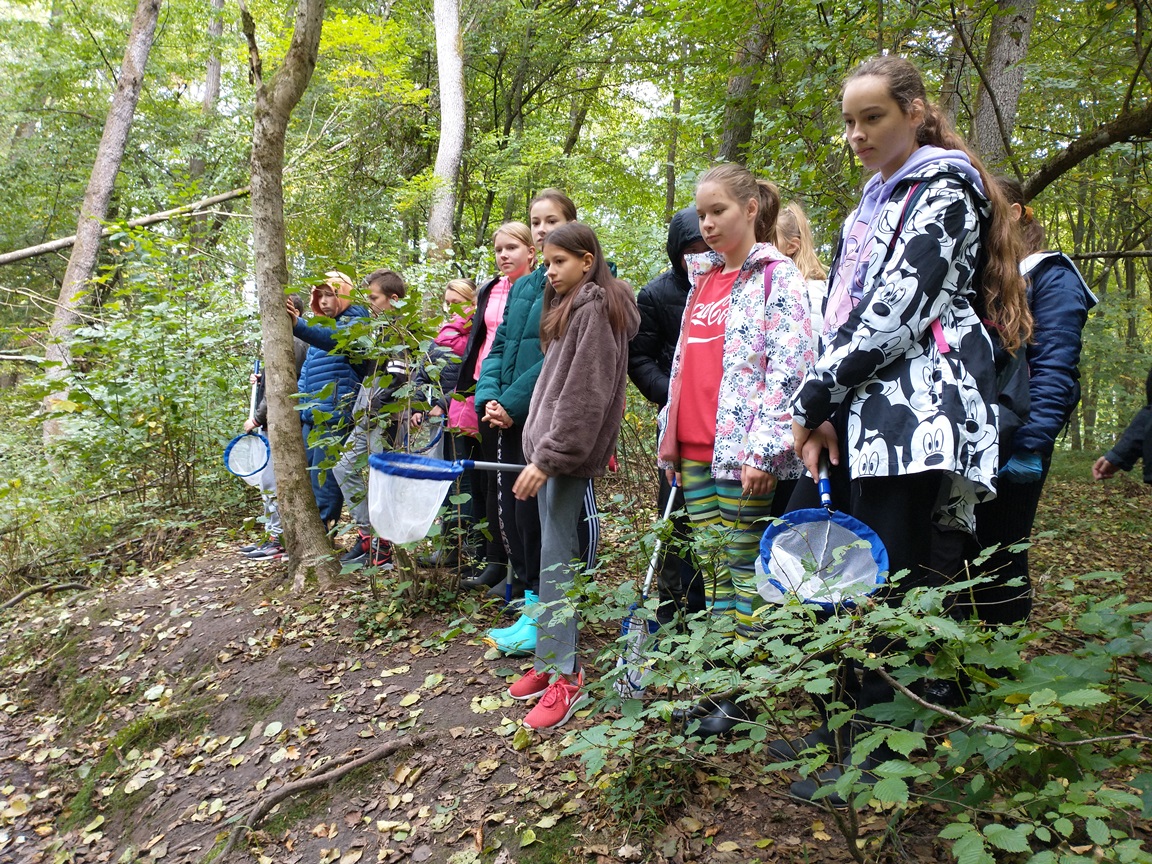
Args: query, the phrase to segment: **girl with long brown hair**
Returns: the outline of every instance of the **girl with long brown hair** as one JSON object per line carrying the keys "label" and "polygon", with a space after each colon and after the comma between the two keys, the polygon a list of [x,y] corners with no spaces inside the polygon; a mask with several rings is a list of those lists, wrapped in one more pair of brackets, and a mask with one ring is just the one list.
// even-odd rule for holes
{"label": "girl with long brown hair", "polygon": [[528,463],[512,488],[517,500],[526,501],[537,496],[541,529],[539,606],[537,611],[534,668],[509,688],[510,697],[520,700],[542,697],[523,722],[531,729],[547,729],[563,725],[587,699],[577,656],[578,616],[562,609],[576,574],[572,563],[580,558],[580,529],[585,495],[591,478],[603,476],[614,450],[623,414],[629,339],[638,331],[639,315],[631,287],[613,277],[593,230],[578,222],[569,222],[550,231],[542,245],[548,278],[540,330],[544,361],[534,388],[523,436],[523,451]]}
{"label": "girl with long brown hair", "polygon": [[[861,202],[846,220],[833,264],[820,356],[793,401],[793,431],[796,448],[814,478],[823,453],[833,463],[834,503],[871,527],[886,545],[892,575],[907,571],[895,586],[885,586],[883,600],[897,605],[910,588],[933,582],[929,567],[934,523],[972,530],[974,504],[995,494],[998,460],[998,394],[992,344],[982,318],[997,328],[1002,345],[1016,351],[1030,337],[1031,321],[1018,264],[1019,243],[1005,198],[972,151],[927,96],[919,70],[903,57],[883,56],[866,61],[849,74],[842,90],[842,112],[848,142],[865,169],[875,172],[865,186]],[[890,701],[894,692],[876,670],[865,669],[854,701],[858,709]],[[772,742],[769,752],[786,759],[807,746],[836,743],[827,725],[797,742]],[[793,794],[806,799],[841,775],[840,766],[792,785]],[[815,484],[802,481],[792,501],[795,507],[814,505]],[[887,751],[882,746],[861,761],[865,780]],[[881,654],[890,646],[878,643],[869,649]],[[858,716],[852,726],[869,728]]]}

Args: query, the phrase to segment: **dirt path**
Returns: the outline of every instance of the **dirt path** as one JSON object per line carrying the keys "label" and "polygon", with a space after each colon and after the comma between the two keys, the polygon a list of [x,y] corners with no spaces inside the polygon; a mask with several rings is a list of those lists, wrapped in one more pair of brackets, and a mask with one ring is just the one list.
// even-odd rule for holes
{"label": "dirt path", "polygon": [[[364,596],[355,588],[306,601],[267,587],[280,565],[250,562],[222,551],[155,573],[126,578],[116,589],[35,601],[0,638],[5,664],[0,741],[4,770],[0,859],[31,862],[202,861],[254,805],[284,785],[395,740],[431,732],[433,739],[282,804],[253,837],[257,860],[278,862],[479,861],[504,848],[504,861],[555,861],[581,844],[592,854],[627,860],[651,848],[652,838],[629,842],[627,825],[600,830],[606,823],[591,806],[579,761],[560,753],[589,721],[580,716],[556,735],[516,735],[523,709],[502,692],[528,662],[484,657],[484,647],[466,637],[443,638],[445,616],[418,618],[400,640],[355,638]],[[667,851],[720,846],[728,834],[703,809],[660,841]],[[789,827],[785,841],[798,848],[802,841]],[[809,825],[812,814],[788,804]],[[748,860],[718,852],[713,860]],[[763,839],[756,830],[741,845]]]}

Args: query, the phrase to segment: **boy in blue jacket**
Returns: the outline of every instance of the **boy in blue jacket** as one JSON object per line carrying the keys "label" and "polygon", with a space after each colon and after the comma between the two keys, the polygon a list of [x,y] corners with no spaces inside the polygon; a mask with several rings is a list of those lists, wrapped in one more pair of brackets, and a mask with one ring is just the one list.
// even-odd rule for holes
{"label": "boy in blue jacket", "polygon": [[[391,421],[381,422],[381,411],[393,398],[396,392],[408,382],[408,367],[403,357],[393,355],[379,361],[373,358],[353,366],[362,378],[351,413],[355,425],[331,474],[343,498],[349,502],[352,519],[357,529],[357,536],[352,546],[341,558],[343,564],[368,562],[374,566],[385,566],[391,563],[391,549],[387,541],[372,537],[365,474],[366,454],[383,450],[384,434]],[[372,314],[378,316],[390,309],[393,302],[405,296],[406,288],[401,276],[389,270],[377,270],[364,279]],[[333,352],[338,348],[332,331],[308,327],[296,319],[293,330],[295,335],[319,350]]]}
{"label": "boy in blue jacket", "polygon": [[333,437],[343,441],[352,429],[353,404],[360,386],[361,377],[345,355],[332,351],[335,329],[349,326],[355,319],[368,317],[368,309],[351,303],[352,280],[338,270],[325,273],[326,281],[311,288],[310,308],[315,315],[331,319],[335,325],[307,324],[295,314],[295,308],[288,304],[294,320],[293,335],[310,345],[298,381],[301,420],[312,486],[321,519],[330,530],[339,519],[343,503],[343,495],[335,477],[322,475],[320,465],[327,455],[327,447]]}

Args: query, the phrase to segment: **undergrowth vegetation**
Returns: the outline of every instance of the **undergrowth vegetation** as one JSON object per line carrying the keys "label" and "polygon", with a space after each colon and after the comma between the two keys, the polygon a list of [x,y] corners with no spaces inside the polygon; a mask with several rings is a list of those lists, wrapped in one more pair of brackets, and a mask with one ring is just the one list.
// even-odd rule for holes
{"label": "undergrowth vegetation", "polygon": [[[645,700],[619,698],[610,683],[626,670],[613,668],[622,646],[610,643],[600,657],[608,719],[580,733],[567,751],[581,756],[605,806],[636,825],[656,825],[692,794],[693,778],[707,777],[733,757],[768,782],[770,775],[817,776],[841,759],[823,744],[783,762],[764,751],[766,742],[802,735],[821,721],[809,696],[825,704],[831,729],[838,729],[851,753],[844,772],[814,796],[858,862],[877,861],[898,853],[901,841],[895,830],[864,835],[859,811],[883,813],[892,826],[916,813],[931,822],[959,864],[987,864],[1004,859],[1040,864],[1152,861],[1145,840],[1152,809],[1152,603],[1128,595],[1131,586],[1120,573],[1098,572],[1055,579],[1044,587],[1055,613],[1030,625],[989,627],[954,611],[987,576],[937,588],[912,590],[899,608],[869,603],[822,618],[812,606],[789,602],[763,615],[758,633],[738,633],[703,614],[661,629],[650,641]],[[752,717],[733,737],[698,742],[688,729],[668,724],[673,711],[706,697],[737,699]],[[579,588],[591,599],[580,608],[588,621],[612,628],[638,598],[634,581],[614,587],[593,582]],[[854,674],[874,669],[896,689],[895,701],[857,712],[835,687],[847,660]],[[866,773],[858,766],[873,752],[887,755]],[[640,611],[654,621],[657,599],[650,598]],[[631,543],[651,547],[651,532],[630,537]],[[832,795],[852,804],[846,811],[833,806]],[[707,567],[712,557],[705,548],[696,557]]]}

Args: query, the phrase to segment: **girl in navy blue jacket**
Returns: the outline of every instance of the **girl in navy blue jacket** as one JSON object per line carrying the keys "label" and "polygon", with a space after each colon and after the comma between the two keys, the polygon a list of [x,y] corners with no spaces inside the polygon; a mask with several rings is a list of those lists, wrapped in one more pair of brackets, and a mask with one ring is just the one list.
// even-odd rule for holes
{"label": "girl in navy blue jacket", "polygon": [[1083,331],[1089,310],[1098,302],[1072,261],[1062,253],[1045,251],[1045,231],[1024,201],[1021,185],[1012,178],[996,178],[1011,206],[1025,254],[1019,268],[1028,281],[1027,296],[1033,319],[1033,339],[1026,352],[1030,408],[1026,421],[1013,433],[1001,426],[1001,437],[1012,435],[1011,441],[1001,441],[1001,453],[1012,455],[999,467],[996,498],[976,507],[976,533],[980,548],[1001,547],[984,565],[984,573],[994,580],[973,592],[977,613],[987,624],[1008,623],[1026,620],[1032,607],[1032,591],[1029,579],[1027,550],[1010,551],[1008,547],[1028,540],[1058,435],[1067,423],[1080,398],[1079,369]]}

